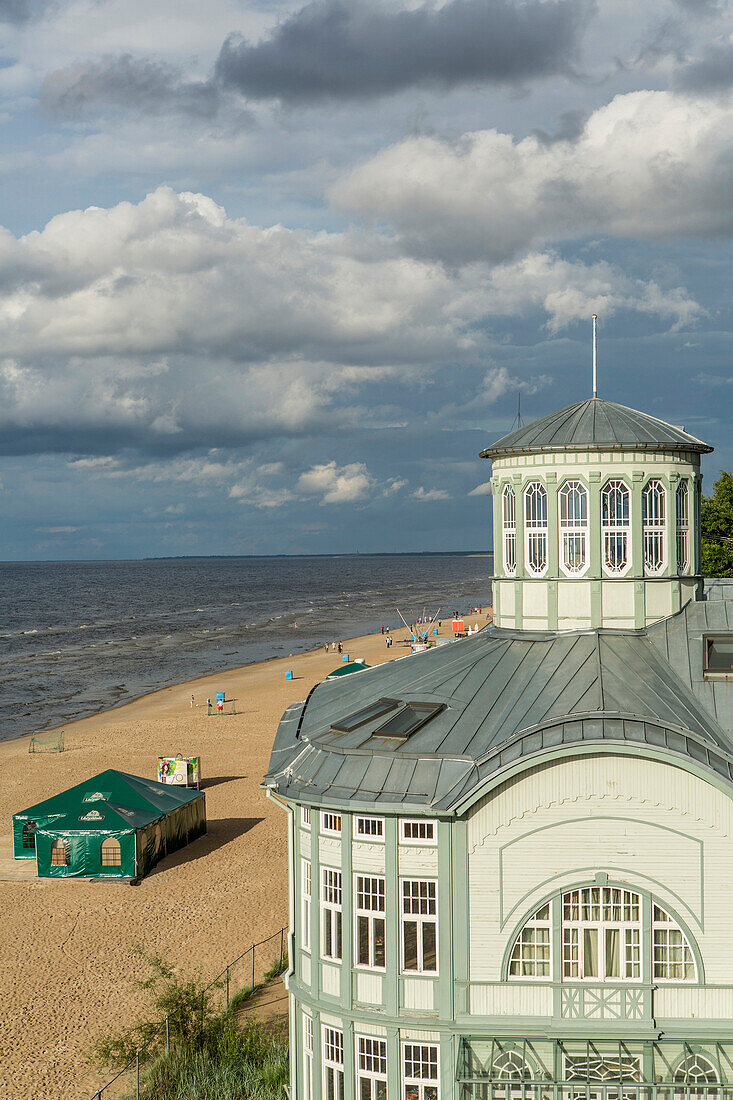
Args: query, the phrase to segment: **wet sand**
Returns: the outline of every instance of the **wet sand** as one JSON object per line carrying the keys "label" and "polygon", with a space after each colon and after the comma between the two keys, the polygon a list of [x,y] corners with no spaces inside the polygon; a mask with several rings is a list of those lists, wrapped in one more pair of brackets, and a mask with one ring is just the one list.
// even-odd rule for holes
{"label": "wet sand", "polygon": [[[166,859],[136,887],[117,883],[49,880],[0,881],[0,920],[3,931],[3,957],[0,978],[0,1095],[11,1100],[62,1100],[90,1096],[111,1074],[99,1073],[88,1061],[94,1042],[134,1021],[149,999],[135,982],[148,973],[135,952],[136,944],[175,965],[181,974],[213,978],[234,956],[287,924],[287,854],[285,813],[259,789],[280,715],[289,703],[301,699],[341,661],[337,653],[319,651],[271,661],[167,688],[116,709],[66,725],[66,752],[56,755],[28,755],[28,737],[0,744],[0,835],[10,835],[12,814],[109,767],[155,779],[158,755],[201,754],[209,835]],[[381,634],[350,640],[346,651],[372,665],[404,655],[410,650],[396,643],[388,652]],[[220,690],[236,698],[237,715],[207,716],[206,700]],[[292,667],[295,680],[283,677]]]}

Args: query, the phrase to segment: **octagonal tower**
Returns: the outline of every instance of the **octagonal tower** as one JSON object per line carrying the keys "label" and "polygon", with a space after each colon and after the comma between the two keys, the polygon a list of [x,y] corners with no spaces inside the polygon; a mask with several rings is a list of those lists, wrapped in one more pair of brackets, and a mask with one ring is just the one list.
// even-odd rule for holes
{"label": "octagonal tower", "polygon": [[496,626],[514,629],[568,631],[606,627],[637,630],[670,615],[701,594],[699,525],[701,479],[700,455],[713,449],[681,428],[612,402],[594,398],[572,405],[520,427],[480,453],[491,460],[494,509],[494,619]]}

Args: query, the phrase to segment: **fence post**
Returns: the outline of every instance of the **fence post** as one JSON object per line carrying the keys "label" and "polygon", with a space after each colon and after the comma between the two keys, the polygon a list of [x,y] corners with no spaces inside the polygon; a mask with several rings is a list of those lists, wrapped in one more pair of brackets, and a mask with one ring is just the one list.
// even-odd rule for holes
{"label": "fence post", "polygon": [[140,1052],[139,1049],[136,1053],[136,1100],[140,1100]]}
{"label": "fence post", "polygon": [[282,967],[283,962],[284,948],[284,926],[280,933],[280,966]]}
{"label": "fence post", "polygon": [[253,989],[254,988],[255,982],[255,944],[253,943],[251,948],[252,956],[252,979],[251,983]]}
{"label": "fence post", "polygon": [[229,965],[226,965],[226,1007],[228,1011],[230,1000],[229,972]]}
{"label": "fence post", "polygon": [[167,1014],[165,1019],[166,1041],[166,1053],[169,1054],[170,1052],[170,1042],[169,1019],[169,1014]]}

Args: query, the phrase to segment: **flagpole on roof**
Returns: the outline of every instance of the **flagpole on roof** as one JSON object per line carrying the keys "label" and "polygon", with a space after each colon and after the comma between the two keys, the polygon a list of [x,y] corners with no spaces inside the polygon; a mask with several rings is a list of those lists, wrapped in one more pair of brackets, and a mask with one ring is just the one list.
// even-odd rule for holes
{"label": "flagpole on roof", "polygon": [[592,385],[593,392],[592,395],[594,399],[597,398],[597,315],[593,314],[592,317],[592,370],[593,374]]}

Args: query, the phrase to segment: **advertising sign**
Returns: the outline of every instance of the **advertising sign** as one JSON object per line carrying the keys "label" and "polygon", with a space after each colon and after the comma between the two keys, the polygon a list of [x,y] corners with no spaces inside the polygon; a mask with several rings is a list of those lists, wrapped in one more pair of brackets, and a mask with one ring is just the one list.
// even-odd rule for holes
{"label": "advertising sign", "polygon": [[158,758],[158,778],[159,782],[200,789],[201,774],[200,763],[200,756],[184,757],[179,755],[175,757]]}

